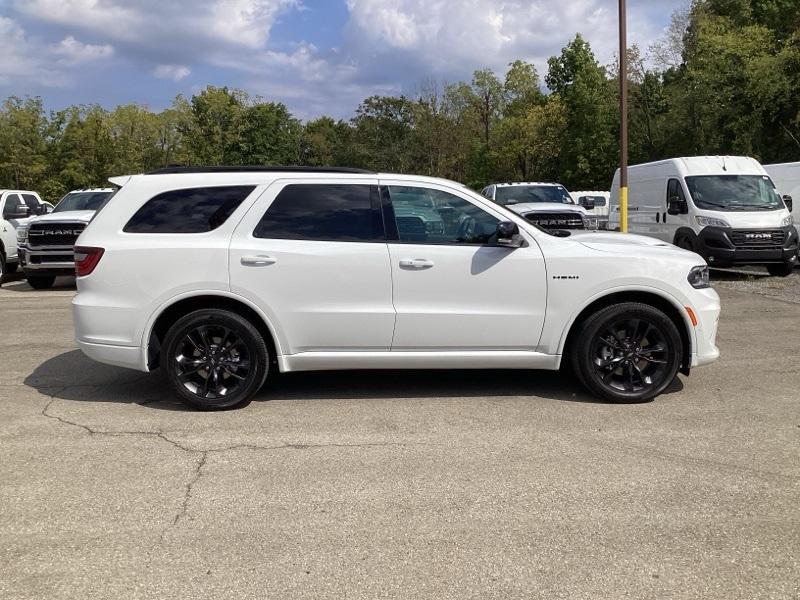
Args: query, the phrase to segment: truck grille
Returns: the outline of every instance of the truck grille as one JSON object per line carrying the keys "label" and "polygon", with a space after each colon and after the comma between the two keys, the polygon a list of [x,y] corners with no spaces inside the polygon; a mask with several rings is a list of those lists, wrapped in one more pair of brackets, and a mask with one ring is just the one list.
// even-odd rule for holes
{"label": "truck grille", "polygon": [[34,223],[30,225],[28,233],[28,242],[31,247],[58,246],[72,247],[79,236],[85,227],[85,223]]}
{"label": "truck grille", "polygon": [[731,240],[736,247],[753,249],[764,248],[778,248],[782,247],[785,241],[786,233],[782,230],[733,230],[730,235]]}
{"label": "truck grille", "polygon": [[527,220],[545,229],[584,229],[584,221],[580,214],[572,213],[574,212],[554,213],[531,212],[524,215]]}

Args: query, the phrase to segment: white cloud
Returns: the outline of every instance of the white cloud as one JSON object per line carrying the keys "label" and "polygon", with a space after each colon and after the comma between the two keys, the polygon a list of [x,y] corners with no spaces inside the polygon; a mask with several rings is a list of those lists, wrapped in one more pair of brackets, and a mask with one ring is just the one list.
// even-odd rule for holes
{"label": "white cloud", "polygon": [[113,55],[114,51],[113,47],[107,44],[99,45],[86,44],[77,40],[71,35],[65,38],[53,48],[53,53],[60,57],[63,64],[75,65],[90,61],[107,58]]}
{"label": "white cloud", "polygon": [[184,65],[178,65],[160,64],[153,70],[153,74],[156,78],[165,79],[170,79],[177,82],[187,77],[191,73],[191,69]]}

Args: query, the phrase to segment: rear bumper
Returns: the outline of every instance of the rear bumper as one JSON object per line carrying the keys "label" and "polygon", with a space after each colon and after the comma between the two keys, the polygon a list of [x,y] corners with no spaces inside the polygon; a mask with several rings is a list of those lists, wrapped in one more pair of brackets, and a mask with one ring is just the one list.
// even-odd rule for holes
{"label": "rear bumper", "polygon": [[697,252],[712,266],[727,267],[741,265],[775,264],[786,263],[797,263],[798,257],[798,235],[794,225],[780,228],[784,233],[784,240],[782,245],[765,245],[761,247],[756,243],[744,246],[734,244],[732,237],[733,230],[729,228],[711,227],[704,227],[697,236]]}
{"label": "rear bumper", "polygon": [[76,342],[80,350],[89,358],[98,362],[115,366],[143,371],[147,371],[147,368],[142,365],[141,354],[141,350],[139,347],[111,345],[85,342],[77,338]]}

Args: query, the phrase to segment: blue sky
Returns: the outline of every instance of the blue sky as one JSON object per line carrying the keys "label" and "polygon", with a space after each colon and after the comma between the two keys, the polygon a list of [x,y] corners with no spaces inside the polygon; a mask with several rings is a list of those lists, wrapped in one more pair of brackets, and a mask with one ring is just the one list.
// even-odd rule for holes
{"label": "blue sky", "polygon": [[[617,0],[0,0],[0,95],[41,95],[49,109],[76,103],[99,103],[107,107],[135,101],[160,110],[178,93],[189,96],[209,84],[240,87],[255,95],[284,102],[297,117],[310,118],[323,114],[348,118],[363,97],[374,94],[412,94],[423,81],[451,82],[468,79],[473,69],[489,67],[502,75],[509,61],[519,58],[534,62],[543,77],[547,58],[555,54],[579,31],[590,41],[601,63],[612,62],[616,48]],[[686,5],[686,0],[628,0],[630,40],[645,49],[662,35],[673,11]]]}

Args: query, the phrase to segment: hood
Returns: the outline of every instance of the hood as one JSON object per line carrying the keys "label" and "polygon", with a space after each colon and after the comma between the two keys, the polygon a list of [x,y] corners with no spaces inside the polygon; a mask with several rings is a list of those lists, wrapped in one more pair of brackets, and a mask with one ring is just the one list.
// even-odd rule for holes
{"label": "hood", "polygon": [[605,252],[630,254],[647,248],[659,251],[665,251],[688,255],[695,254],[659,239],[629,233],[609,232],[573,232],[568,239],[580,243],[592,249]]}
{"label": "hood", "polygon": [[523,203],[506,205],[505,208],[509,209],[519,214],[523,214],[533,212],[573,212],[585,215],[589,213],[581,206],[562,203],[547,203],[537,202],[535,203]]}
{"label": "hood", "polygon": [[67,211],[51,213],[46,215],[32,217],[27,221],[26,225],[29,225],[33,223],[50,222],[77,222],[88,223],[94,215],[96,211],[86,210],[80,211]]}
{"label": "hood", "polygon": [[784,208],[779,210],[759,211],[723,211],[697,210],[697,215],[720,219],[726,222],[734,229],[761,229],[780,228],[782,220],[791,214]]}

